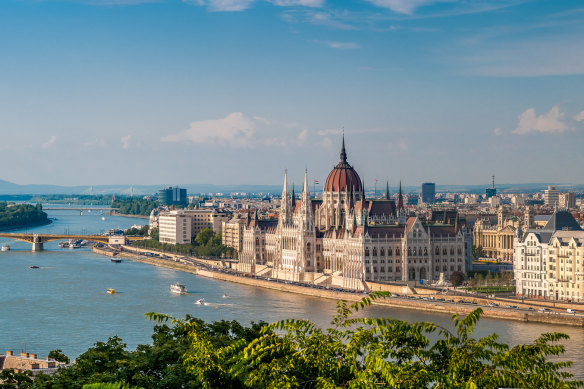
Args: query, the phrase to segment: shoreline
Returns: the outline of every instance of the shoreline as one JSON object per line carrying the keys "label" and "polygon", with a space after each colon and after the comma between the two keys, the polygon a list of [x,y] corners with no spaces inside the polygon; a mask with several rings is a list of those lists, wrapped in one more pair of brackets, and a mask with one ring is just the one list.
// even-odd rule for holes
{"label": "shoreline", "polygon": [[53,223],[53,219],[52,218],[48,218],[47,222],[37,223],[31,223],[19,226],[1,227],[0,228],[0,232],[3,232],[12,231],[31,228],[44,226],[49,225]]}
{"label": "shoreline", "polygon": [[[584,327],[584,316],[559,313],[552,313],[524,310],[520,311],[496,307],[485,306],[489,300],[475,297],[439,295],[439,297],[473,302],[476,304],[459,304],[412,298],[391,298],[373,301],[372,305],[383,306],[438,313],[467,315],[479,307],[483,310],[482,317],[491,319],[519,321],[529,323],[552,324]],[[166,253],[172,259],[144,256],[142,252],[157,252],[153,250],[149,251],[125,246],[125,251],[116,253],[94,248],[94,252],[101,255],[111,256],[185,272],[212,279],[292,293],[336,300],[344,300],[352,302],[356,302],[369,295],[362,293],[348,293],[297,285],[265,280],[247,276],[229,274],[218,271],[206,270],[192,263],[184,263],[178,262],[185,256]],[[221,261],[209,261],[208,266],[212,266]],[[526,307],[533,304],[515,304]],[[203,263],[209,260],[194,259]]]}
{"label": "shoreline", "polygon": [[123,214],[116,212],[114,213],[112,213],[111,216],[129,217],[132,218],[149,219],[149,216],[137,215]]}

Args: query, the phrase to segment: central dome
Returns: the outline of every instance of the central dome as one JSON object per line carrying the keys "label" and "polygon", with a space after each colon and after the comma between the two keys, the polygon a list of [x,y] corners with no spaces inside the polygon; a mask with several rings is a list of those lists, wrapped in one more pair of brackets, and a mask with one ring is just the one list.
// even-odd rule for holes
{"label": "central dome", "polygon": [[345,150],[344,137],[343,135],[342,149],[340,156],[340,161],[329,174],[324,187],[324,191],[335,192],[349,192],[353,191],[357,192],[361,192],[362,188],[362,185],[360,177],[350,164],[348,164]]}

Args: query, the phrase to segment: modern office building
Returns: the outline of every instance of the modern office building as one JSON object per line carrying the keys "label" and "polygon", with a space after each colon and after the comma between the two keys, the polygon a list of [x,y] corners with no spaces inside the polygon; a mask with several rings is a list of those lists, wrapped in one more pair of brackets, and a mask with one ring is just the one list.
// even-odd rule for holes
{"label": "modern office building", "polygon": [[177,211],[173,211],[162,213],[160,214],[158,219],[159,231],[159,241],[162,243],[177,244],[186,244],[191,243],[192,235],[192,216],[184,211],[179,210]]}
{"label": "modern office building", "polygon": [[427,182],[429,183],[423,183],[421,189],[421,197],[422,203],[427,204],[431,204],[435,203],[435,183],[431,183]]}
{"label": "modern office building", "polygon": [[171,187],[159,190],[158,194],[158,198],[160,205],[166,206],[179,205],[187,205],[188,201],[186,188],[184,189],[177,187]]}
{"label": "modern office building", "polygon": [[548,189],[544,190],[544,204],[548,206],[559,206],[560,191],[555,188],[557,187],[553,186],[548,186]]}

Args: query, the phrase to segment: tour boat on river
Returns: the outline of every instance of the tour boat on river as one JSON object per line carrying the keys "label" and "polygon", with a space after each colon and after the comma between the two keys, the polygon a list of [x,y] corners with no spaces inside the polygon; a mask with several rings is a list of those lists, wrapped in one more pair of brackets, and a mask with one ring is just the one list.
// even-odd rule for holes
{"label": "tour boat on river", "polygon": [[186,294],[187,292],[185,285],[179,284],[180,283],[175,283],[170,286],[170,290],[172,293],[179,294]]}
{"label": "tour boat on river", "polygon": [[10,246],[8,244],[4,244],[3,246],[2,244],[1,251],[5,252],[6,251],[10,251]]}

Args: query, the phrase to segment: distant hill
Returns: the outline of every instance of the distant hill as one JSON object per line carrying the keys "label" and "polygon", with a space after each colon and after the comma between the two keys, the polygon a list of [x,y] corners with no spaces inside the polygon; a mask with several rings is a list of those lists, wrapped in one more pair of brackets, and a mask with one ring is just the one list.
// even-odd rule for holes
{"label": "distant hill", "polygon": [[[0,196],[17,195],[59,194],[70,195],[90,194],[90,186],[66,186],[34,184],[28,185],[20,185],[0,179]],[[242,193],[263,193],[280,194],[282,189],[281,184],[275,185],[223,185],[201,184],[177,184],[182,188],[186,188],[189,194],[216,193],[222,193],[226,194],[238,192]],[[525,183],[523,184],[501,184],[496,186],[499,193],[509,193],[518,192],[531,193],[546,189],[548,185],[555,185],[561,190],[584,191],[584,184]],[[453,192],[484,193],[487,185],[439,185],[435,186],[437,192]],[[130,185],[93,185],[93,194],[113,194],[130,195]],[[152,195],[168,185],[133,185],[133,195]],[[408,186],[403,188],[405,193],[415,193],[420,192],[420,185],[416,186]],[[391,187],[390,190],[393,195],[397,192],[397,188]],[[316,191],[321,191],[323,186],[319,186]],[[378,194],[385,189],[378,188]]]}

